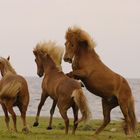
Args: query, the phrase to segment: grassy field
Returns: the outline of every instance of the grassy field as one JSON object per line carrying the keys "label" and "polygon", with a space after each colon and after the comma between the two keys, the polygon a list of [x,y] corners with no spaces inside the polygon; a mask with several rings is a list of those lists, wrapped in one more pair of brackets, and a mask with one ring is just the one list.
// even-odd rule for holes
{"label": "grassy field", "polygon": [[[134,136],[125,136],[122,130],[120,121],[112,121],[100,135],[96,136],[94,134],[95,130],[101,123],[101,121],[99,120],[92,120],[90,121],[86,124],[81,123],[78,128],[76,132],[76,134],[74,137],[71,133],[72,125],[72,118],[70,121],[70,130],[68,135],[65,135],[64,132],[64,123],[62,119],[60,118],[54,118],[53,123],[53,129],[51,130],[46,130],[46,127],[48,122],[48,118],[44,117],[41,117],[40,119],[40,123],[38,127],[32,127],[32,125],[34,121],[34,117],[28,117],[27,119],[30,131],[30,133],[28,134],[24,134],[21,132],[22,128],[22,123],[20,117],[17,118],[17,121],[18,133],[13,132],[11,129],[10,133],[6,128],[5,124],[4,117],[0,117],[0,140],[126,140],[124,139],[131,140],[139,140],[140,138],[140,123],[138,126],[138,133]],[[10,125],[11,128],[13,128],[13,124],[12,120],[10,120],[11,124]]]}

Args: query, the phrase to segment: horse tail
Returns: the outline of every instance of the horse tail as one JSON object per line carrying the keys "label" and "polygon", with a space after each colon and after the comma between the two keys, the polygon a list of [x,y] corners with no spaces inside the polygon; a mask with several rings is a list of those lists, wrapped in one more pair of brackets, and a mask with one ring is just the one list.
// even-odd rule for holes
{"label": "horse tail", "polygon": [[90,119],[91,117],[91,113],[87,103],[87,100],[83,93],[82,89],[77,89],[73,91],[72,96],[73,97],[76,104],[80,110],[81,114],[82,114],[82,118],[77,121],[76,123],[78,123],[82,121],[84,121],[84,122]]}
{"label": "horse tail", "polygon": [[130,118],[131,124],[131,128],[134,133],[136,129],[136,127],[137,121],[135,113],[134,101],[133,97],[132,97],[129,104],[128,113]]}
{"label": "horse tail", "polygon": [[0,97],[3,98],[14,98],[20,90],[21,88],[21,83],[16,81],[17,80],[14,80],[8,83],[4,86],[3,87],[1,91],[0,92]]}

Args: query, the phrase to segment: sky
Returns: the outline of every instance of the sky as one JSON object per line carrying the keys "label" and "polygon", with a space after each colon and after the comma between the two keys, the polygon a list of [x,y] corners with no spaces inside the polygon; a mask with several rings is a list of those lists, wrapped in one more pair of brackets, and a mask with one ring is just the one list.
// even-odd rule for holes
{"label": "sky", "polygon": [[[13,67],[14,67],[18,74],[25,76],[37,76],[36,71],[36,65],[34,61],[34,56],[32,52],[37,43],[41,41],[47,41],[51,40],[56,42],[64,47],[65,39],[65,33],[68,27],[76,25],[79,26],[90,34],[97,45],[95,49],[98,54],[103,62],[114,71],[118,73],[127,78],[140,78],[140,11],[140,0],[0,0],[0,56],[3,57],[11,56],[11,63]],[[64,72],[69,72],[71,69],[71,65],[63,61],[62,66]]]}

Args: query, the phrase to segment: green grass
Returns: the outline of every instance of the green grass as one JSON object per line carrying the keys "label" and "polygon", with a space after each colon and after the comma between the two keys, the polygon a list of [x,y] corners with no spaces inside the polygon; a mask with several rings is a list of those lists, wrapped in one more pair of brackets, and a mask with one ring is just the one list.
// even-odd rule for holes
{"label": "green grass", "polygon": [[[79,124],[77,131],[75,136],[71,134],[73,120],[71,118],[70,123],[70,127],[69,134],[67,135],[64,134],[64,130],[65,128],[63,120],[60,118],[54,118],[53,121],[53,129],[51,130],[46,130],[46,127],[48,123],[48,118],[44,117],[40,117],[40,123],[38,127],[32,127],[33,122],[35,117],[28,117],[27,120],[30,131],[30,133],[28,134],[24,134],[21,132],[22,128],[22,123],[20,117],[17,117],[17,124],[18,132],[16,133],[12,131],[9,132],[6,128],[4,117],[0,117],[0,140],[44,140],[127,140],[139,140],[140,138],[140,123],[138,126],[137,134],[134,136],[125,136],[122,130],[120,121],[113,121],[106,127],[104,131],[99,134],[101,135],[96,136],[94,135],[95,129],[99,127],[102,121],[100,120],[92,120],[87,123],[88,124],[82,124],[84,123]],[[11,118],[10,123],[10,127],[13,128],[13,123]]]}

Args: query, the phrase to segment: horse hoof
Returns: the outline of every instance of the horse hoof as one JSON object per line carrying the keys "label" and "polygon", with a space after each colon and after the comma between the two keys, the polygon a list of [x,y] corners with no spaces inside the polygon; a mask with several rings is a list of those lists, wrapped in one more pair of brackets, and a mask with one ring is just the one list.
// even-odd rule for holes
{"label": "horse hoof", "polygon": [[28,134],[29,133],[29,129],[26,127],[22,129],[22,131],[24,134]]}
{"label": "horse hoof", "polygon": [[51,130],[53,128],[48,126],[47,129],[47,130]]}
{"label": "horse hoof", "polygon": [[40,123],[36,122],[32,125],[35,127],[39,125],[39,124]]}

